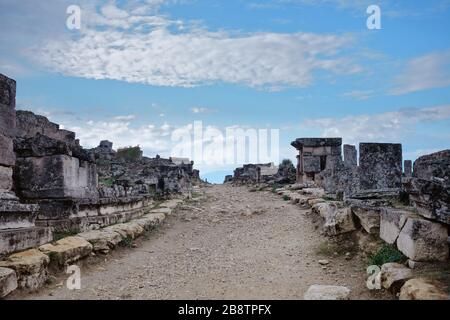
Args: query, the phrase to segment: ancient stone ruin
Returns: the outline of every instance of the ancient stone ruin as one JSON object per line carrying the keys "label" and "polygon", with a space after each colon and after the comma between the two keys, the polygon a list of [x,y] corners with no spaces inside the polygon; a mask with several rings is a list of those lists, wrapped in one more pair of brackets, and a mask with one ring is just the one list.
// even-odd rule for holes
{"label": "ancient stone ruin", "polygon": [[151,158],[143,157],[140,147],[113,150],[113,142],[101,141],[99,147],[89,150],[85,149],[81,146],[74,132],[60,129],[59,125],[51,122],[45,117],[26,111],[15,111],[16,82],[0,74],[0,256],[41,245],[53,241],[54,235],[62,232],[74,233],[92,230],[127,221],[142,216],[152,205],[155,199],[162,199],[172,195],[188,195],[193,185],[200,180],[198,170],[193,169],[194,163],[186,159],[164,159],[158,156]]}
{"label": "ancient stone ruin", "polygon": [[268,183],[288,184],[295,182],[295,168],[290,160],[283,160],[279,166],[276,166],[272,163],[264,164],[247,164],[242,167],[235,169],[234,175],[227,175],[224,182],[227,183],[243,184]]}

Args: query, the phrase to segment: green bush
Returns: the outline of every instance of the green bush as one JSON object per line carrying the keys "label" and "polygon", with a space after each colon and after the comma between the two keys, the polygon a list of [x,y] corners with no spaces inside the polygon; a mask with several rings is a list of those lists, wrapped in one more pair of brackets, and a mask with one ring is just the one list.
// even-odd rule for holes
{"label": "green bush", "polygon": [[142,157],[142,151],[140,147],[138,146],[134,147],[130,147],[122,148],[117,151],[117,158],[122,159],[124,159],[128,161],[136,161],[141,159]]}
{"label": "green bush", "polygon": [[369,257],[369,259],[368,263],[371,265],[376,265],[380,266],[386,263],[396,262],[398,263],[402,263],[406,261],[407,259],[395,246],[386,244],[381,247],[379,251],[373,255]]}

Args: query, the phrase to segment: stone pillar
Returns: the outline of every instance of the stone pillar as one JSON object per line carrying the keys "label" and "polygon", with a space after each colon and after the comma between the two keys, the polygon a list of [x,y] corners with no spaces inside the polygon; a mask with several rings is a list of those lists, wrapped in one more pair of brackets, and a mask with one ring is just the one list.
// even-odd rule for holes
{"label": "stone pillar", "polygon": [[16,82],[1,74],[0,75],[0,199],[8,199],[15,198],[14,194],[11,191],[13,183],[12,174],[13,170],[12,169],[15,163],[15,157],[13,149],[13,138],[15,134],[15,104]]}
{"label": "stone pillar", "polygon": [[405,160],[404,163],[404,173],[406,177],[411,177],[412,175],[412,161],[410,160]]}
{"label": "stone pillar", "polygon": [[344,164],[349,167],[356,167],[357,165],[357,151],[355,146],[351,145],[345,145],[343,146],[344,150]]}
{"label": "stone pillar", "polygon": [[361,143],[359,152],[360,156],[360,184],[361,190],[399,189],[403,185],[401,184],[402,172],[402,144],[376,143]]}

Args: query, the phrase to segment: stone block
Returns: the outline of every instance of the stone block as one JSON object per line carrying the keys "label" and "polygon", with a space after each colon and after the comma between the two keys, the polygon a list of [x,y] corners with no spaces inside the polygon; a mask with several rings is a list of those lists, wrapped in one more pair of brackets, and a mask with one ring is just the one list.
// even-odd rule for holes
{"label": "stone block", "polygon": [[152,214],[148,214],[138,219],[134,220],[133,221],[138,224],[143,228],[146,230],[149,230],[159,225],[164,221],[166,217],[164,213],[154,213]]}
{"label": "stone block", "polygon": [[110,226],[104,229],[104,230],[108,231],[112,231],[117,233],[121,235],[122,239],[129,238],[134,239],[141,235],[144,231],[144,230],[138,223],[134,222],[129,222],[127,223],[123,223]]}
{"label": "stone block", "polygon": [[351,290],[346,287],[341,286],[319,285],[311,285],[308,289],[304,296],[304,300],[349,300]]}
{"label": "stone block", "polygon": [[402,166],[402,144],[396,144],[366,143],[361,143],[359,152],[360,156],[360,184],[361,190],[388,189],[401,188]]}
{"label": "stone block", "polygon": [[405,160],[404,163],[404,175],[407,177],[411,177],[412,175],[412,161],[410,160]]}
{"label": "stone block", "polygon": [[36,249],[31,249],[29,250],[13,254],[6,259],[0,262],[0,267],[3,267],[13,269],[16,273],[18,281],[18,288],[27,290],[34,291],[42,287],[48,278],[48,271],[47,267],[50,261],[49,257]]}
{"label": "stone block", "polygon": [[109,229],[104,228],[106,229],[88,231],[86,232],[80,233],[76,236],[83,238],[93,245],[93,251],[102,253],[106,254],[113,249],[122,241],[123,237],[119,233]]}
{"label": "stone block", "polygon": [[398,210],[389,208],[386,208],[381,211],[380,226],[380,238],[389,244],[394,244],[397,240],[400,233],[408,218],[409,217],[415,215],[411,212],[402,210]]}
{"label": "stone block", "polygon": [[351,208],[353,213],[358,219],[362,227],[367,233],[372,234],[379,234],[380,224],[380,217],[382,209],[380,208],[375,208],[360,206],[353,205]]}
{"label": "stone block", "polygon": [[320,156],[304,156],[303,159],[303,171],[307,173],[317,173],[321,171],[321,161]]}
{"label": "stone block", "polygon": [[16,81],[5,76],[6,75],[0,74],[0,104],[2,104],[8,106],[12,109],[15,109],[16,89]]}
{"label": "stone block", "polygon": [[0,230],[0,256],[14,252],[31,248],[37,247],[41,245],[52,241],[53,237],[51,228],[45,227],[32,227],[30,228],[11,229],[5,230]]}
{"label": "stone block", "polygon": [[344,164],[349,167],[356,167],[357,165],[357,151],[355,146],[351,145],[345,145],[343,146],[344,154]]}
{"label": "stone block", "polygon": [[73,263],[85,257],[89,256],[93,249],[92,244],[88,242],[84,237],[67,237],[50,244],[46,244],[39,247],[40,251],[49,256],[50,260],[50,264],[57,268],[61,268],[68,265]]}
{"label": "stone block", "polygon": [[17,289],[18,285],[17,281],[17,277],[15,271],[12,269],[1,267],[0,268],[0,299],[5,297],[15,290]]}
{"label": "stone block", "polygon": [[400,251],[411,260],[418,261],[447,261],[449,254],[449,249],[447,241],[448,235],[447,227],[441,224],[418,218],[408,218],[397,240],[397,246]]}
{"label": "stone block", "polygon": [[440,284],[437,283],[428,279],[420,278],[408,280],[401,289],[399,299],[402,300],[449,300],[450,296],[441,288],[440,289]]}
{"label": "stone block", "polygon": [[396,292],[399,291],[401,287],[405,282],[413,277],[413,273],[412,270],[399,263],[386,263],[381,267],[380,276],[382,288],[389,289]]}
{"label": "stone block", "polygon": [[95,165],[67,155],[56,155],[54,156],[24,158],[18,158],[17,163],[17,186],[18,192],[25,198],[29,198],[33,199],[40,198],[55,198],[60,199],[64,198],[85,199],[94,199],[98,197],[97,186],[97,177]]}
{"label": "stone block", "polygon": [[351,209],[349,208],[338,208],[338,204],[330,202],[326,202],[324,203],[318,203],[312,207],[312,212],[318,214],[322,218],[323,222],[323,231],[325,235],[330,236],[334,236],[347,233],[356,230],[353,219]]}
{"label": "stone block", "polygon": [[161,213],[166,215],[169,216],[172,214],[173,210],[174,209],[168,208],[155,208],[157,209],[153,209],[148,212],[151,213]]}
{"label": "stone block", "polygon": [[13,139],[5,135],[0,132],[0,166],[6,166],[10,167],[14,166],[15,162],[15,156],[13,148]]}
{"label": "stone block", "polygon": [[0,230],[10,229],[27,228],[33,227],[37,214],[39,207],[34,204],[23,204],[16,201],[5,200],[0,202]]}
{"label": "stone block", "polygon": [[0,165],[0,190],[4,190],[7,191],[11,190],[13,185],[13,181],[12,177],[13,171],[11,167],[4,167]]}
{"label": "stone block", "polygon": [[431,181],[433,177],[441,178],[449,182],[450,178],[450,150],[445,150],[431,154],[423,156],[417,159],[414,163],[414,170],[413,177]]}
{"label": "stone block", "polygon": [[16,113],[15,109],[14,109],[9,106],[2,104],[0,104],[0,135],[4,135],[8,137],[14,137],[15,135],[16,129],[16,124],[15,119]]}

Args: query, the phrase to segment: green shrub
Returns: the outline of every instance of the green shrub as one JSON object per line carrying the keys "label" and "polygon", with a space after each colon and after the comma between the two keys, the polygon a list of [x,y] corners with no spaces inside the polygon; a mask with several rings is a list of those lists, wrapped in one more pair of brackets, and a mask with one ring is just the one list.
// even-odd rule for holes
{"label": "green shrub", "polygon": [[138,145],[134,147],[128,147],[119,149],[116,156],[117,158],[126,160],[127,161],[137,161],[141,159],[143,154],[141,149]]}
{"label": "green shrub", "polygon": [[284,201],[288,201],[292,199],[287,195],[284,195],[283,198]]}
{"label": "green shrub", "polygon": [[120,246],[130,248],[133,246],[133,239],[129,236],[125,237],[127,238],[122,239],[120,243],[119,244]]}
{"label": "green shrub", "polygon": [[407,259],[395,246],[387,244],[386,244],[381,247],[379,251],[373,255],[369,257],[369,259],[368,263],[371,265],[376,265],[380,266],[386,263],[396,262],[398,263],[402,263],[406,261]]}

